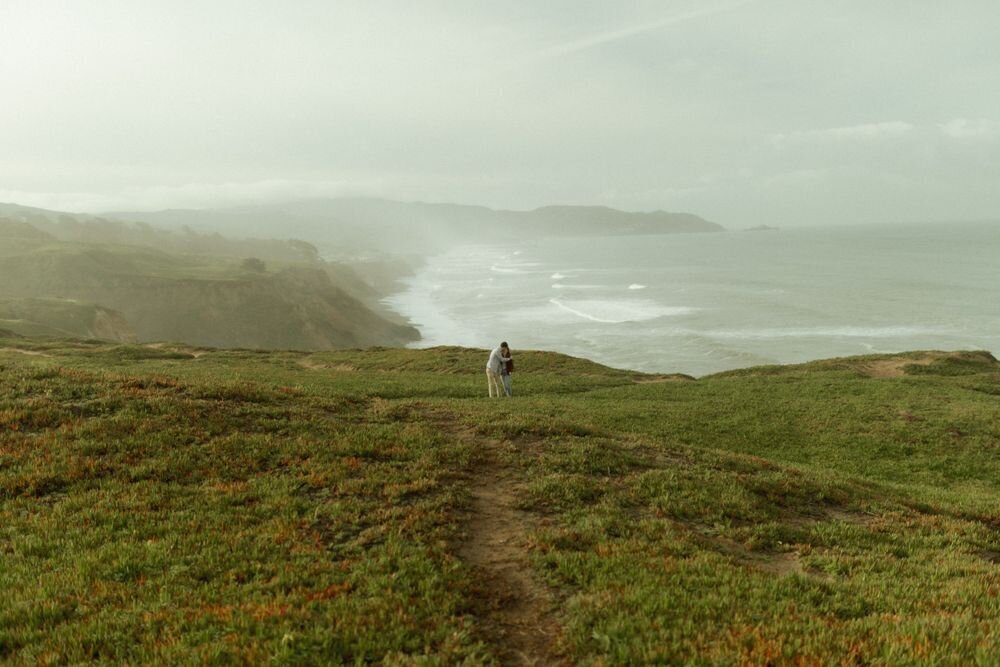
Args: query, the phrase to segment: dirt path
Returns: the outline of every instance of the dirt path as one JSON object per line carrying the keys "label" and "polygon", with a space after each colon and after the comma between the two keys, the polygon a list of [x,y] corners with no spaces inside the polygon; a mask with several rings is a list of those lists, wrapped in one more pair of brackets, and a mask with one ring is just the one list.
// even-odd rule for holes
{"label": "dirt path", "polygon": [[142,346],[152,349],[163,350],[184,354],[189,354],[196,359],[203,357],[208,353],[208,350],[188,346],[165,343],[164,342],[157,342],[153,343],[147,343]]}
{"label": "dirt path", "polygon": [[5,352],[16,353],[29,356],[51,357],[51,355],[38,351],[15,348],[5,347],[4,348],[0,348],[0,352]]}
{"label": "dirt path", "polygon": [[465,525],[465,538],[457,550],[460,557],[478,573],[475,590],[485,638],[492,646],[502,665],[556,665],[569,664],[556,655],[557,646],[562,630],[555,616],[553,595],[547,586],[532,575],[527,546],[530,529],[537,527],[537,519],[516,508],[520,482],[499,460],[496,443],[491,443],[482,454],[482,459],[472,474],[472,503]]}
{"label": "dirt path", "polygon": [[633,379],[633,382],[637,384],[646,384],[670,382],[681,382],[696,381],[696,379],[692,376],[684,374],[661,374],[657,375],[645,375]]}

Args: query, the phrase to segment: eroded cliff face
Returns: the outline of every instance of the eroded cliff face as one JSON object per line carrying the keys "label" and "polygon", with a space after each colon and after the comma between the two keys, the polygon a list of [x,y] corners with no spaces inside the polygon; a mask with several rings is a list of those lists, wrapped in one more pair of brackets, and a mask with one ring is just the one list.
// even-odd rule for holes
{"label": "eroded cliff face", "polygon": [[274,275],[238,280],[145,281],[140,285],[117,282],[99,287],[97,294],[104,303],[114,303],[124,312],[142,340],[172,340],[207,346],[259,348],[324,349],[381,345],[403,345],[420,337],[415,329],[389,322],[331,284],[329,278],[320,270],[294,269]]}
{"label": "eroded cliff face", "polygon": [[100,304],[91,324],[92,336],[114,340],[168,340],[206,346],[313,350],[381,345],[398,346],[420,339],[416,328],[388,321],[333,284],[328,274],[321,269],[295,268],[274,273],[230,279],[178,278],[128,272],[125,266],[102,261],[99,254],[49,253],[38,256],[21,256],[2,259],[0,297],[17,298],[44,296]]}
{"label": "eroded cliff face", "polygon": [[[326,264],[317,259],[268,273],[268,262],[256,259],[251,267],[232,259],[166,252],[158,247],[58,238],[23,221],[0,217],[0,298],[19,302],[18,313],[0,314],[0,326],[27,335],[42,334],[99,338],[115,341],[173,341],[205,346],[317,350],[349,347],[400,346],[419,339],[417,330],[378,310],[371,288],[343,267]],[[103,225],[79,224],[77,231],[104,230]]]}
{"label": "eroded cliff face", "polygon": [[37,335],[82,338],[94,338],[123,343],[136,342],[137,338],[125,317],[117,311],[90,303],[86,303],[71,299],[49,298],[24,298],[9,300],[0,300],[0,324],[5,329],[17,334],[30,336]]}
{"label": "eroded cliff face", "polygon": [[137,342],[138,338],[125,317],[117,311],[101,307],[95,307],[93,323],[89,330],[89,337],[124,343],[132,343]]}

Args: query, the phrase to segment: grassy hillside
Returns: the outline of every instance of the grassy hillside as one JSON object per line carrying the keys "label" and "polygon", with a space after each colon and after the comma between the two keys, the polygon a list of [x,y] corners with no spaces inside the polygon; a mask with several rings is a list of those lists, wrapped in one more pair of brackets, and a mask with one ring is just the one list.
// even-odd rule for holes
{"label": "grassy hillside", "polygon": [[[99,242],[60,239],[21,221],[0,218],[0,299],[57,299],[90,303],[120,312],[140,340],[180,340],[191,344],[257,348],[323,349],[377,345],[402,345],[420,338],[416,329],[381,311],[378,294],[349,268],[318,261],[289,261],[242,257],[180,254],[154,247],[156,239],[170,234],[151,231],[146,245]],[[53,231],[91,230],[98,239],[125,225],[71,220],[48,226]],[[232,243],[234,253],[244,245],[216,237],[191,236],[217,245]],[[61,335],[84,335],[83,330],[63,329]]]}
{"label": "grassy hillside", "polygon": [[199,233],[190,228],[170,229],[157,228],[142,222],[112,220],[88,214],[78,214],[0,203],[0,236],[7,238],[16,235],[39,236],[64,242],[150,247],[175,254],[233,258],[258,257],[271,261],[312,263],[319,260],[317,248],[301,240],[269,238],[281,227],[273,226],[266,231],[268,238],[242,238],[246,231],[236,227],[234,236],[224,237],[216,233]]}
{"label": "grassy hillside", "polygon": [[988,353],[931,353],[832,360],[798,366],[757,368],[699,379],[640,375],[554,354],[519,353],[514,400],[485,399],[484,352],[454,348],[315,353],[227,351],[168,346],[144,347],[9,338],[0,340],[0,655],[14,664],[100,660],[110,662],[346,664],[817,664],[994,664],[1000,648],[1000,365]]}

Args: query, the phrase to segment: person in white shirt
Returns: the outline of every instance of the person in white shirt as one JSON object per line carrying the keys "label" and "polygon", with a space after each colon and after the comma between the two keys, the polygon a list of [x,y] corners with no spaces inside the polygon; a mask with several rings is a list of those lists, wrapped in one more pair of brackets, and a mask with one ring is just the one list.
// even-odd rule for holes
{"label": "person in white shirt", "polygon": [[489,397],[500,397],[505,393],[502,388],[501,371],[508,360],[510,360],[510,352],[507,342],[502,342],[499,347],[491,351],[486,367]]}

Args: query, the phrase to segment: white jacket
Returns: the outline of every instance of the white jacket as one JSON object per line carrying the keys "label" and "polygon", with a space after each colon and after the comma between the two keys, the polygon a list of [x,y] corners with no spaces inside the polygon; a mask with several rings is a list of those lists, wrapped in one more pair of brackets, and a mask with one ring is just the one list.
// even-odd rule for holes
{"label": "white jacket", "polygon": [[491,352],[486,366],[487,369],[497,373],[501,372],[504,363],[510,359],[510,357],[504,357],[500,347],[498,347]]}

